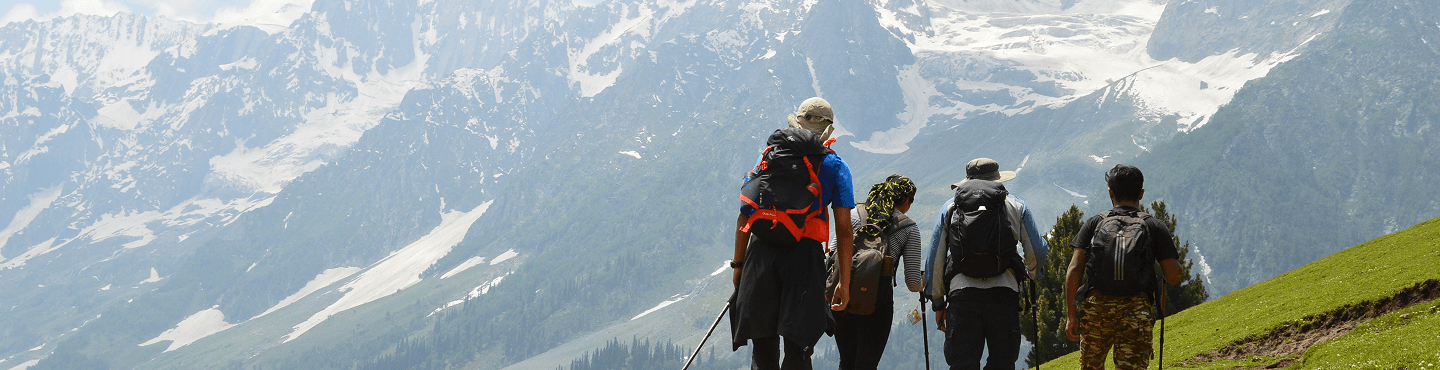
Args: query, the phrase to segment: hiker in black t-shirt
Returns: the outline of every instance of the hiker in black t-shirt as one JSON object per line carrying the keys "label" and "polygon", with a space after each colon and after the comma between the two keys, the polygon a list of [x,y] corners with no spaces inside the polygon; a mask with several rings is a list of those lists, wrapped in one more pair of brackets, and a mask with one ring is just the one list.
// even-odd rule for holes
{"label": "hiker in black t-shirt", "polygon": [[[1105,177],[1114,209],[1087,219],[1072,241],[1073,255],[1067,270],[1066,287],[1067,336],[1073,341],[1080,341],[1082,369],[1103,369],[1104,361],[1113,346],[1115,354],[1114,362],[1117,369],[1146,369],[1152,353],[1152,328],[1156,319],[1151,313],[1159,282],[1155,281],[1154,265],[1158,262],[1164,274],[1165,283],[1172,285],[1180,283],[1178,254],[1172,235],[1163,222],[1139,210],[1143,194],[1143,175],[1137,167],[1119,164],[1107,172]],[[1085,287],[1081,287],[1082,274],[1086,279]]]}

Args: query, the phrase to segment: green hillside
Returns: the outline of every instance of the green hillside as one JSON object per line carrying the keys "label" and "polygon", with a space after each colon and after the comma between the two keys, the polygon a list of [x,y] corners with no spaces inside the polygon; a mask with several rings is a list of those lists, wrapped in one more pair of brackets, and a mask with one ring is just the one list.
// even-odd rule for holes
{"label": "green hillside", "polygon": [[[1402,231],[1366,242],[1273,278],[1171,316],[1166,323],[1165,366],[1200,369],[1231,368],[1265,368],[1278,364],[1278,368],[1360,368],[1397,369],[1436,368],[1440,363],[1440,312],[1434,299],[1440,292],[1440,249],[1440,217]],[[1302,353],[1284,353],[1283,348],[1304,342],[1323,332],[1361,322],[1366,315],[1406,304],[1413,306],[1382,315],[1338,336],[1310,347]],[[1079,368],[1077,352],[1041,366],[1050,369]],[[1258,343],[1247,348],[1213,358],[1212,352],[1242,341]]]}

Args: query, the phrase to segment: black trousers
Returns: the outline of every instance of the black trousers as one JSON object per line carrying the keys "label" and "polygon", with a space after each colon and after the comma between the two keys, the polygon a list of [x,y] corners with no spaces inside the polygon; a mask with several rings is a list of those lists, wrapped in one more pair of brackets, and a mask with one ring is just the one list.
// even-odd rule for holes
{"label": "black trousers", "polygon": [[781,337],[769,337],[752,339],[752,370],[812,370],[811,356],[813,352],[813,347],[804,347],[788,339],[783,339],[785,356],[782,364],[780,351]]}
{"label": "black trousers", "polygon": [[869,370],[877,369],[888,341],[892,325],[894,306],[892,296],[893,288],[890,281],[881,281],[877,295],[876,310],[868,315],[861,315],[844,312],[835,312],[836,330],[834,337],[838,348],[840,370],[864,369]]}
{"label": "black trousers", "polygon": [[984,370],[1013,369],[1018,358],[1020,337],[1019,326],[1019,293],[1009,288],[999,287],[986,289],[966,288],[949,293],[945,319],[946,335],[944,350],[946,361],[952,370],[979,370],[982,353],[988,347],[989,353]]}

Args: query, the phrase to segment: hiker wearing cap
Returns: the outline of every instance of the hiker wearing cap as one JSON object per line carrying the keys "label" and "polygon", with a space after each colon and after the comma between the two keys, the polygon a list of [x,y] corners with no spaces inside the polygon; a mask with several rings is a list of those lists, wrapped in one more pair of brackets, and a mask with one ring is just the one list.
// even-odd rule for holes
{"label": "hiker wearing cap", "polygon": [[[788,118],[788,126],[771,135],[761,158],[742,186],[743,205],[738,218],[733,261],[735,292],[731,299],[731,329],[733,350],[737,350],[752,340],[752,369],[810,369],[814,346],[833,324],[829,310],[845,310],[849,299],[847,289],[839,289],[832,301],[827,301],[824,292],[826,275],[824,242],[829,239],[829,210],[838,215],[848,215],[855,206],[849,167],[835,152],[828,149],[833,131],[834,115],[830,103],[815,96],[806,100]],[[850,259],[853,235],[839,232],[834,246],[840,258]],[[767,201],[782,203],[800,198],[804,205],[791,209],[767,205]],[[835,229],[851,230],[850,217],[835,217]],[[844,265],[839,276],[841,286],[849,286],[850,266]],[[793,176],[770,176],[774,171],[800,171]],[[802,179],[796,191],[787,182],[797,177]],[[784,351],[783,364],[781,358],[782,339]]]}
{"label": "hiker wearing cap", "polygon": [[[892,325],[894,302],[892,298],[895,275],[895,262],[904,260],[906,287],[913,292],[920,292],[923,282],[921,272],[921,236],[914,222],[905,214],[913,203],[917,188],[911,179],[895,173],[883,182],[872,186],[865,202],[860,204],[850,213],[853,228],[856,256],[862,255],[859,248],[867,248],[861,241],[869,238],[882,245],[876,254],[886,256],[875,274],[852,270],[851,281],[857,287],[863,286],[859,280],[866,276],[879,281],[871,284],[877,289],[871,294],[851,293],[851,309],[835,312],[836,330],[834,334],[839,356],[839,369],[877,369],[886,346]],[[863,311],[853,309],[868,304]],[[872,299],[873,303],[859,301],[866,298]],[[839,244],[833,238],[831,244]]]}
{"label": "hiker wearing cap", "polygon": [[[1157,287],[1154,266],[1157,261],[1163,272],[1165,282],[1171,285],[1180,283],[1179,254],[1168,228],[1163,222],[1139,210],[1144,192],[1142,172],[1136,167],[1118,164],[1104,175],[1114,209],[1088,218],[1071,242],[1074,251],[1067,269],[1066,284],[1066,333],[1070,340],[1080,342],[1082,369],[1103,369],[1105,360],[1113,346],[1116,369],[1146,369],[1152,353],[1152,331],[1155,320],[1152,310]],[[1086,278],[1085,286],[1081,286],[1082,276]]]}
{"label": "hiker wearing cap", "polygon": [[938,329],[945,332],[944,355],[951,369],[979,369],[982,355],[988,347],[988,356],[984,369],[1013,369],[1019,354],[1019,324],[1021,280],[1042,274],[1043,258],[1048,250],[1045,239],[1039,234],[1032,215],[1025,202],[1009,193],[1001,183],[1013,179],[1017,173],[1010,171],[1000,171],[997,161],[980,157],[966,164],[966,179],[951,186],[957,194],[940,207],[929,248],[931,253],[927,263],[925,296],[931,298]]}

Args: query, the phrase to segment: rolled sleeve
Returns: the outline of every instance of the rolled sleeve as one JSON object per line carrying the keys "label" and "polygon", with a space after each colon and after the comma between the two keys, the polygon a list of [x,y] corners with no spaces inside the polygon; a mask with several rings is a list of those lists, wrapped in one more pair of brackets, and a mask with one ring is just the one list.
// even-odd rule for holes
{"label": "rolled sleeve", "polygon": [[944,261],[946,252],[941,247],[944,239],[945,217],[948,210],[953,204],[953,198],[947,200],[938,210],[932,229],[932,234],[926,252],[924,277],[925,285],[923,296],[933,301],[932,308],[936,310],[944,310],[946,306],[945,297],[947,293],[943,276]]}
{"label": "rolled sleeve", "polygon": [[[1032,277],[1037,280],[1044,277],[1046,263],[1046,259],[1049,249],[1047,240],[1040,234],[1032,213],[1027,204],[1022,200],[1016,198],[1020,203],[1022,207],[1022,219],[1023,227],[1027,236],[1025,248],[1027,267],[1030,271]],[[1035,265],[1029,265],[1033,261]]]}

